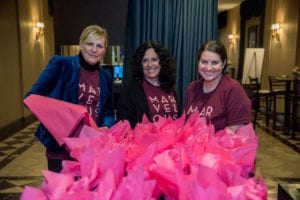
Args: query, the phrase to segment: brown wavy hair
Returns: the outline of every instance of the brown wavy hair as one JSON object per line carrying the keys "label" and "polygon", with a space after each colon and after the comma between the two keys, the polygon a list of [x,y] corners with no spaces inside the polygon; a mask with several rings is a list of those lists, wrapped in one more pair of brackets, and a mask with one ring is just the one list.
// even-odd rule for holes
{"label": "brown wavy hair", "polygon": [[168,93],[174,90],[174,86],[176,82],[176,64],[173,58],[167,48],[165,48],[163,44],[162,44],[158,41],[151,40],[145,42],[138,47],[134,52],[131,60],[132,74],[132,78],[137,81],[138,84],[141,84],[143,79],[144,75],[143,75],[142,60],[145,54],[146,50],[153,48],[156,53],[157,53],[161,67],[161,69],[159,75],[159,80],[161,87],[164,91]]}

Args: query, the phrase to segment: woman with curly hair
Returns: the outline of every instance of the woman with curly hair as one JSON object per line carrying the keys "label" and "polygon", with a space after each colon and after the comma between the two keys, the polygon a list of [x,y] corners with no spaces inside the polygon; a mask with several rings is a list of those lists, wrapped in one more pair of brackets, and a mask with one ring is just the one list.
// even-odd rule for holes
{"label": "woman with curly hair", "polygon": [[135,51],[132,57],[131,63],[132,73],[132,81],[124,88],[123,88],[119,99],[117,111],[117,120],[128,120],[133,128],[137,125],[136,124],[142,121],[143,115],[146,115],[149,121],[153,122],[157,121],[159,117],[163,117],[175,119],[179,116],[180,110],[176,92],[174,88],[176,80],[176,65],[174,60],[168,50],[158,41],[147,41],[140,45]]}

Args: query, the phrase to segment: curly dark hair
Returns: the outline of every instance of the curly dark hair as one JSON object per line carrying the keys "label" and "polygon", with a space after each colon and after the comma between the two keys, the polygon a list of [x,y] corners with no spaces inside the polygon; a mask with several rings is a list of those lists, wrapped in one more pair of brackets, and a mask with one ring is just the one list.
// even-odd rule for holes
{"label": "curly dark hair", "polygon": [[137,81],[138,84],[141,84],[143,79],[144,74],[143,76],[142,60],[144,56],[147,49],[151,48],[155,49],[154,50],[157,54],[159,58],[159,62],[161,66],[161,69],[159,75],[159,79],[160,85],[163,90],[168,93],[172,91],[174,87],[176,80],[176,64],[173,58],[167,48],[166,48],[158,41],[151,40],[145,42],[138,47],[134,52],[131,60],[132,74],[132,78]]}

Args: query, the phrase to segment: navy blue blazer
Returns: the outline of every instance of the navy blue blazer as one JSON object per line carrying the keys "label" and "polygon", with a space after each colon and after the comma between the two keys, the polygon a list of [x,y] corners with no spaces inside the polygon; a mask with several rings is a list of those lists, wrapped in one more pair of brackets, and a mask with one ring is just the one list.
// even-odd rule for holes
{"label": "navy blue blazer", "polygon": [[[36,94],[50,97],[72,103],[77,104],[79,103],[79,96],[78,98],[79,88],[80,61],[79,54],[74,56],[55,56],[51,59],[46,67],[39,77],[30,90],[25,96],[24,98],[31,94]],[[111,127],[115,123],[113,103],[113,82],[111,73],[103,68],[99,67],[98,69],[100,76],[99,75],[100,91],[99,110],[97,123],[98,127],[105,126]],[[51,147],[57,146],[55,142],[50,134],[42,124],[36,131],[36,135],[46,147],[51,149]]]}

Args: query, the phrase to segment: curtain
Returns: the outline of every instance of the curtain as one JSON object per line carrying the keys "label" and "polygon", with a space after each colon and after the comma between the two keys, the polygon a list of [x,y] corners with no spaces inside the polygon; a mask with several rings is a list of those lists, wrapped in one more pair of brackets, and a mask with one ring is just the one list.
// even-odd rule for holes
{"label": "curtain", "polygon": [[130,65],[130,61],[133,51],[142,43],[147,40],[158,40],[167,47],[175,59],[177,67],[177,77],[176,86],[179,98],[182,104],[184,97],[186,88],[191,81],[198,79],[197,66],[196,59],[198,50],[203,43],[208,40],[217,38],[217,0],[132,0],[128,0],[128,11],[126,29],[126,33],[124,63],[124,73],[123,84],[127,84],[130,79],[131,74]]}

